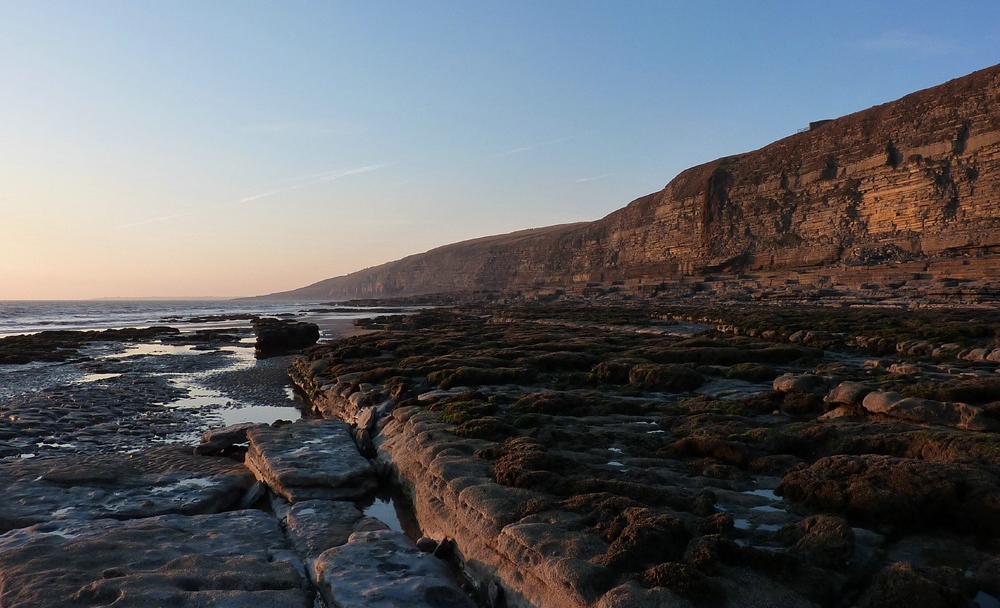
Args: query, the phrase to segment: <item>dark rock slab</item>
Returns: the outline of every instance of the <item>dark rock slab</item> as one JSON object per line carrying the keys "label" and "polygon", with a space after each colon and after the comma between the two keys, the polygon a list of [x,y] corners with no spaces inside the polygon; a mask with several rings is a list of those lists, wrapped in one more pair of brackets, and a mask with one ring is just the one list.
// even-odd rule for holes
{"label": "dark rock slab", "polygon": [[266,426],[258,423],[247,422],[209,430],[202,434],[200,445],[194,448],[194,454],[209,455],[219,454],[238,444],[247,443],[247,431],[258,426]]}
{"label": "dark rock slab", "polygon": [[345,544],[353,533],[362,531],[387,530],[388,526],[376,518],[366,517],[351,502],[339,501],[309,500],[299,502],[289,508],[284,519],[287,534],[299,554],[307,563],[311,563],[328,549]]}
{"label": "dark rock slab", "polygon": [[128,341],[140,341],[151,340],[180,333],[178,329],[169,327],[156,326],[147,328],[110,329],[99,331],[51,330],[32,334],[9,336],[0,338],[0,364],[22,364],[36,361],[57,362],[80,356],[79,348],[93,342]]}
{"label": "dark rock slab", "polygon": [[255,480],[240,463],[228,459],[193,456],[188,447],[172,446],[151,449],[141,453],[37,458],[1,461],[0,466],[0,529],[4,531],[57,519],[92,519],[103,518],[128,519],[170,514],[203,514],[221,511],[236,503]]}
{"label": "dark rock slab", "polygon": [[401,606],[416,608],[472,608],[476,605],[457,587],[445,563],[421,551],[404,535],[395,531],[382,530],[354,533],[345,545],[326,550],[315,563],[315,573],[321,593],[329,605],[341,608],[395,608]]}
{"label": "dark rock slab", "polygon": [[290,502],[313,499],[336,500],[356,498],[374,490],[377,484],[374,471],[368,461],[360,455],[350,434],[350,425],[336,420],[311,420],[270,427],[255,428],[248,431],[249,447],[246,457],[246,465],[261,481]]}
{"label": "dark rock slab", "polygon": [[0,535],[0,605],[11,608],[67,606],[149,606],[303,608],[311,605],[302,565],[289,548],[276,519],[260,511],[237,511],[199,516],[168,515],[138,520],[53,521]]}

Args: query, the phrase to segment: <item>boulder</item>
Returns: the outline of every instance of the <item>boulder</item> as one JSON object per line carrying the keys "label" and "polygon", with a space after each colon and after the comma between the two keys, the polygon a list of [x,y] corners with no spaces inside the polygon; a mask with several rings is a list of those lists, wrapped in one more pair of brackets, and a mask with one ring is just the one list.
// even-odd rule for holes
{"label": "boulder", "polygon": [[640,364],[631,368],[629,372],[629,379],[631,383],[644,385],[651,388],[662,390],[679,392],[693,390],[704,384],[706,378],[689,366],[678,364]]}
{"label": "boulder", "polygon": [[862,404],[865,409],[873,413],[886,413],[891,410],[891,406],[904,398],[899,392],[883,391],[871,391],[863,399]]}
{"label": "boulder", "polygon": [[985,361],[990,354],[992,353],[993,349],[987,348],[974,348],[961,355],[961,358],[965,360],[974,362]]}
{"label": "boulder", "polygon": [[320,334],[318,325],[314,323],[281,320],[272,318],[262,317],[254,320],[253,325],[256,336],[255,349],[256,356],[260,358],[293,352],[312,345],[318,341]]}
{"label": "boulder", "polygon": [[895,392],[874,391],[866,396],[861,405],[870,412],[881,414],[906,421],[928,424],[939,424],[972,431],[992,431],[1000,427],[994,419],[988,417],[982,408],[963,403],[955,402],[946,402],[914,397],[905,397]]}
{"label": "boulder", "polygon": [[859,602],[859,608],[962,608],[968,605],[956,577],[943,572],[934,572],[941,569],[918,568],[909,562],[895,562],[877,574]]}
{"label": "boulder", "polygon": [[843,571],[854,553],[855,543],[855,532],[843,518],[826,515],[814,515],[801,520],[796,526],[796,533],[802,534],[790,551],[794,554],[819,567]]}
{"label": "boulder", "polygon": [[888,370],[890,373],[902,375],[915,375],[921,372],[920,366],[914,364],[900,363],[894,363],[889,366]]}
{"label": "boulder", "polygon": [[864,399],[872,390],[869,386],[863,383],[850,381],[845,381],[830,391],[825,400],[828,403],[839,405],[860,405]]}
{"label": "boulder", "polygon": [[827,384],[826,378],[813,374],[800,374],[786,373],[776,378],[773,383],[773,390],[784,393],[795,392],[820,392],[824,390]]}

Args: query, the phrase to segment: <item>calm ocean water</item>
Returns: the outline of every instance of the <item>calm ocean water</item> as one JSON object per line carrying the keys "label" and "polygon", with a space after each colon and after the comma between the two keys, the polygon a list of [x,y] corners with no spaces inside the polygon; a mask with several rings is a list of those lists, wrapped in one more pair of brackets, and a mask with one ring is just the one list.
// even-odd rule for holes
{"label": "calm ocean water", "polygon": [[182,301],[178,300],[91,300],[87,301],[0,301],[0,336],[31,333],[48,330],[98,330],[111,328],[144,327],[159,325],[169,325],[183,330],[233,326],[249,326],[249,321],[203,320],[199,318],[226,315],[254,314],[317,322],[323,330],[335,322],[379,314],[370,309],[356,308],[345,308],[318,302],[270,302],[235,300]]}

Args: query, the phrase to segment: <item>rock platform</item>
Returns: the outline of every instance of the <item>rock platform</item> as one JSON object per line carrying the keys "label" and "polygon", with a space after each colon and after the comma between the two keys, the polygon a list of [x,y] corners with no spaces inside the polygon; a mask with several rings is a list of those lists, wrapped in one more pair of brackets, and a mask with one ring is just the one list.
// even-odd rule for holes
{"label": "rock platform", "polygon": [[453,540],[454,551],[486,604],[499,607],[592,608],[663,606],[989,606],[998,601],[1000,560],[1000,440],[992,421],[1000,419],[1000,364],[989,359],[1000,324],[990,313],[971,311],[926,312],[935,322],[914,324],[909,310],[855,315],[837,310],[781,311],[781,331],[766,326],[771,311],[712,310],[715,320],[700,335],[670,335],[673,319],[700,322],[684,311],[655,305],[559,304],[497,307],[473,306],[381,319],[382,331],[314,347],[294,360],[290,373],[321,414],[351,422],[354,441],[375,451],[375,469],[393,473],[411,499],[425,537]]}
{"label": "rock platform", "polygon": [[[311,608],[322,596],[331,608],[360,606],[467,607],[475,606],[457,585],[447,563],[416,549],[414,542],[377,519],[365,517],[352,501],[375,489],[373,468],[359,454],[344,422],[315,420],[274,425],[241,426],[205,435],[216,456],[193,454],[191,447],[167,446],[138,453],[0,460],[0,601],[0,605],[20,608],[62,606],[153,606]],[[246,463],[233,458],[241,439],[248,440]]]}

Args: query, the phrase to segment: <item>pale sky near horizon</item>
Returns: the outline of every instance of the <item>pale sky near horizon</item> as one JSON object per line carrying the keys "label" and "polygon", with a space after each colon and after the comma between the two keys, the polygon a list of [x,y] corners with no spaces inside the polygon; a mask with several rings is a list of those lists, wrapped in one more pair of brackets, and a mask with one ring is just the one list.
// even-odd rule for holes
{"label": "pale sky near horizon", "polygon": [[686,167],[769,144],[816,120],[858,111],[1000,62],[1000,4],[994,0],[939,2],[665,1],[579,1],[136,2],[0,0],[0,300],[170,296],[250,296],[292,289],[456,241],[539,226],[597,219],[664,185]]}

